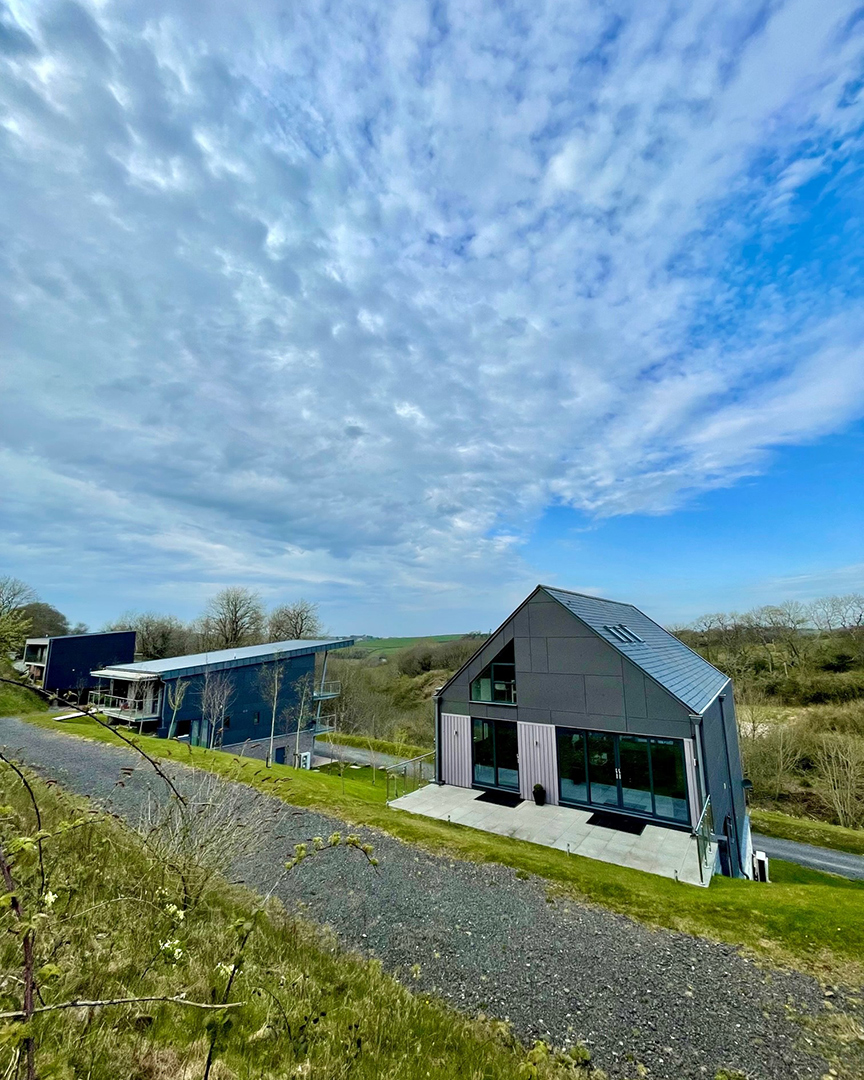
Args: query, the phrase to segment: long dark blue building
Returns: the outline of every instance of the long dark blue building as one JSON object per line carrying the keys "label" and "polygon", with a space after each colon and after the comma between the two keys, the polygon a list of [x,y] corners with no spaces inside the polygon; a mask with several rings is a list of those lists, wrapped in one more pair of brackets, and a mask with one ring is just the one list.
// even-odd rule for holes
{"label": "long dark blue building", "polygon": [[[354,639],[284,641],[135,663],[106,665],[91,672],[102,684],[89,698],[107,716],[132,722],[160,737],[177,737],[196,745],[227,748],[244,747],[251,756],[264,756],[269,748],[271,727],[275,728],[277,759],[288,749],[288,759],[311,752],[321,702],[339,696],[340,685],[326,679],[326,660],[328,652],[353,645]],[[320,674],[316,676],[316,660],[320,660]],[[278,675],[278,686],[274,686],[274,674]]]}

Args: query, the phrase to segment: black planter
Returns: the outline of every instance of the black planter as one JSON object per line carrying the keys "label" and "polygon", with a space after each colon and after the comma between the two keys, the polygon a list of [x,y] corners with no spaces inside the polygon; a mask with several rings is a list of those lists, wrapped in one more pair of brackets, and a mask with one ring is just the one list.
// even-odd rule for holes
{"label": "black planter", "polygon": [[533,789],[533,793],[535,804],[539,806],[545,805],[546,799],[546,795],[545,788],[539,783],[534,785]]}

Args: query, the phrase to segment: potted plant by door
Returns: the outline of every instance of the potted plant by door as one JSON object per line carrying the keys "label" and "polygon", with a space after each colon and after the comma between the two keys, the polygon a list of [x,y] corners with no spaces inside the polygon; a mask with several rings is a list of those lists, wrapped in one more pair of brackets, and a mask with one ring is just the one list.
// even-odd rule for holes
{"label": "potted plant by door", "polygon": [[541,783],[536,783],[533,788],[533,793],[535,804],[539,806],[545,805],[546,797],[545,787]]}

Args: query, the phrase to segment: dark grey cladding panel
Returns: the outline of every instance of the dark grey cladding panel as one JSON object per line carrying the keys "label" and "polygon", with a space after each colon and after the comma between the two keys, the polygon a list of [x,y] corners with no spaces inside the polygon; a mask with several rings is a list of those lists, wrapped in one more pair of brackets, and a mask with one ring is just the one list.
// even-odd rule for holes
{"label": "dark grey cladding panel", "polygon": [[[485,714],[487,718],[507,720],[517,722],[518,711],[517,707],[513,705],[505,705],[487,704]],[[472,703],[472,713],[474,709],[474,705]]]}
{"label": "dark grey cladding panel", "polygon": [[614,676],[604,675],[585,675],[586,713],[598,715],[625,717],[624,691],[623,680],[619,674]]}
{"label": "dark grey cladding panel", "polygon": [[582,722],[582,727],[587,730],[608,731],[623,733],[627,732],[626,720],[624,716],[616,716],[600,714],[588,713]]}
{"label": "dark grey cladding panel", "polygon": [[462,715],[469,715],[471,711],[467,700],[467,696],[463,699],[449,694],[441,698],[441,712]]}
{"label": "dark grey cladding panel", "polygon": [[619,652],[597,636],[579,639],[556,637],[547,637],[548,670],[555,673],[621,676],[622,659]]}
{"label": "dark grey cladding panel", "polygon": [[646,678],[644,681],[646,697],[646,706],[649,719],[667,719],[674,720],[689,719],[689,711],[666,691],[652,680]]}
{"label": "dark grey cladding panel", "polygon": [[531,664],[531,671],[538,673],[546,673],[549,669],[548,664],[547,643],[547,639],[542,637],[530,638]]}
{"label": "dark grey cladding panel", "polygon": [[556,726],[584,730],[612,731],[620,733],[629,733],[658,738],[688,738],[691,734],[690,724],[667,721],[628,721],[622,716],[610,716],[599,714],[582,714],[567,712],[551,712],[551,723]]}
{"label": "dark grey cladding panel", "polygon": [[516,672],[527,671],[532,671],[531,650],[531,639],[526,636],[514,636],[514,645]]}
{"label": "dark grey cladding panel", "polygon": [[520,674],[517,684],[517,695],[520,709],[553,709],[562,711],[585,712],[585,700],[584,677],[580,675],[552,674],[526,672]]}
{"label": "dark grey cladding panel", "polygon": [[526,606],[529,614],[531,637],[594,637],[593,632],[576,618],[573,618],[561,604],[541,592]]}
{"label": "dark grey cladding panel", "polygon": [[646,691],[646,679],[643,673],[633,664],[624,657],[623,662],[623,671],[626,713],[629,719],[647,718]]}
{"label": "dark grey cladding panel", "polygon": [[530,636],[530,624],[527,606],[524,606],[515,612],[512,621],[514,635],[518,637],[526,637]]}
{"label": "dark grey cladding panel", "polygon": [[547,709],[530,709],[520,706],[518,710],[518,717],[520,722],[525,723],[539,723],[548,724],[551,722],[550,717],[550,711]]}
{"label": "dark grey cladding panel", "polygon": [[627,729],[624,716],[617,717],[584,714],[569,712],[553,712],[551,715],[553,724],[558,727],[570,728],[581,730],[593,730],[614,731],[626,733]]}

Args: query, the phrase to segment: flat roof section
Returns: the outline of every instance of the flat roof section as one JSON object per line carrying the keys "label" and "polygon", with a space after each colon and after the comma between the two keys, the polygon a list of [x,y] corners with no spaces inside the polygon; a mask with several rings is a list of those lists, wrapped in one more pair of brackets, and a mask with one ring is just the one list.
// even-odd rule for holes
{"label": "flat roof section", "polygon": [[91,672],[94,677],[113,678],[153,678],[161,676],[170,678],[199,673],[206,670],[217,670],[250,665],[261,661],[287,658],[353,646],[355,638],[340,639],[284,641],[230,649],[216,650],[176,657],[125,664],[114,665]]}

